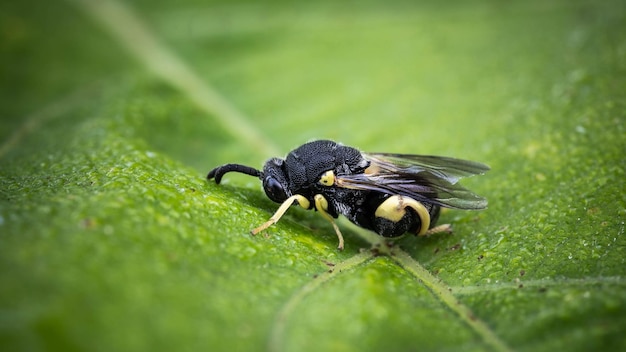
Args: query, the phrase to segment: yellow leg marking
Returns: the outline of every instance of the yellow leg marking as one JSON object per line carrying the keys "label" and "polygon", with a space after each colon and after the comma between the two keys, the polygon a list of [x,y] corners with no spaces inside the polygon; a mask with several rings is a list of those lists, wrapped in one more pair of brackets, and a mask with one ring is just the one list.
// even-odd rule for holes
{"label": "yellow leg marking", "polygon": [[344,240],[342,234],[334,221],[333,217],[327,212],[328,206],[328,202],[321,194],[317,194],[314,198],[315,202],[315,206],[322,216],[328,220],[332,225],[335,231],[339,241],[338,249],[343,251],[344,247]]}
{"label": "yellow leg marking", "polygon": [[400,196],[392,196],[387,199],[382,203],[378,207],[375,212],[375,216],[384,218],[393,222],[399,222],[406,213],[404,209],[403,202],[403,198]]}
{"label": "yellow leg marking", "polygon": [[452,233],[452,226],[449,224],[442,224],[429,229],[424,235],[424,236],[428,236],[444,232],[451,233]]}
{"label": "yellow leg marking", "polygon": [[424,235],[428,232],[430,225],[430,215],[428,211],[423,204],[411,198],[405,198],[405,204],[410,207],[414,209],[417,213],[420,219],[421,223],[421,227],[417,233],[418,236]]}
{"label": "yellow leg marking", "polygon": [[399,195],[395,195],[390,197],[380,204],[375,213],[375,217],[381,217],[389,220],[393,222],[399,222],[406,213],[405,208],[409,207],[415,210],[421,221],[421,226],[417,234],[418,235],[424,235],[427,233],[430,226],[430,214],[423,204],[409,197],[403,197]]}
{"label": "yellow leg marking", "polygon": [[300,195],[294,195],[285,200],[274,214],[268,221],[256,228],[251,231],[251,235],[255,235],[262,231],[266,229],[277,222],[284,214],[291,205],[296,201],[297,201],[299,205],[308,210],[310,203],[304,196]]}

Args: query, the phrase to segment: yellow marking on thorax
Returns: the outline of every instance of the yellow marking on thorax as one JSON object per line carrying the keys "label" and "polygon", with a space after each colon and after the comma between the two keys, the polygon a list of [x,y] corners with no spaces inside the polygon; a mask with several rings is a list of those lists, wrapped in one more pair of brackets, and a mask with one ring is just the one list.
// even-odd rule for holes
{"label": "yellow marking on thorax", "polygon": [[319,183],[320,183],[325,186],[330,186],[334,185],[335,181],[335,176],[333,171],[331,170],[327,170],[320,178]]}

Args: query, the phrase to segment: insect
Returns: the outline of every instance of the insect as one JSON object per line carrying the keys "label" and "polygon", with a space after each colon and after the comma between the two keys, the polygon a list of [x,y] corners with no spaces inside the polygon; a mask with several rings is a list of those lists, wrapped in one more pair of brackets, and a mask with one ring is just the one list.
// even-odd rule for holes
{"label": "insect", "polygon": [[338,249],[344,249],[344,241],[341,231],[333,220],[341,214],[357,225],[385,237],[396,238],[408,233],[426,235],[448,229],[449,225],[434,226],[438,218],[441,207],[478,210],[486,208],[488,201],[463,187],[458,182],[461,178],[485,173],[490,168],[482,163],[446,157],[387,153],[368,153],[328,140],[317,140],[305,144],[288,153],[285,159],[270,158],[261,170],[238,164],[226,164],[209,171],[207,180],[214,179],[218,185],[227,172],[238,172],[257,177],[262,181],[265,193],[273,201],[282,204],[269,220],[250,232],[254,235],[276,223],[293,204],[317,211],[332,224],[339,241]]}

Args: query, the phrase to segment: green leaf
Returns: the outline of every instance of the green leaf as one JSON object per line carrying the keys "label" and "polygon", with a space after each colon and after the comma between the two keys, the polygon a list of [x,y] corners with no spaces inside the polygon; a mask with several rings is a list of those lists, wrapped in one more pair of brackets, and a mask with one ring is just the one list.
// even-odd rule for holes
{"label": "green leaf", "polygon": [[[471,350],[626,350],[626,234],[626,79],[626,9],[623,2],[534,1],[506,4],[484,1],[434,3],[373,1],[354,3],[245,2],[77,0],[55,3],[33,0],[0,4],[1,95],[0,144],[0,346],[4,350],[259,350],[284,351]],[[445,155],[484,162],[493,168],[487,175],[464,180],[464,185],[489,199],[489,209],[480,212],[444,211],[439,223],[452,223],[455,232],[423,238],[406,237],[391,244],[342,220],[339,224],[346,239],[346,249],[339,253],[333,227],[318,214],[295,207],[262,235],[250,236],[249,231],[267,220],[276,209],[255,178],[228,174],[221,186],[205,180],[207,170],[231,161],[258,167],[269,157],[281,155],[313,138],[330,138],[367,151]]]}

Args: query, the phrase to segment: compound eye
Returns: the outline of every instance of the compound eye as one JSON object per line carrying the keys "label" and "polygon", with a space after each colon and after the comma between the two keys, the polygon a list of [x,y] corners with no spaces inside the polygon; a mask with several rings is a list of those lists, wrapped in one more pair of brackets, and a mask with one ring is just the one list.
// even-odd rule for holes
{"label": "compound eye", "polygon": [[266,194],[273,201],[278,202],[282,202],[286,200],[287,196],[285,191],[283,187],[274,177],[269,176],[265,178],[263,186]]}

